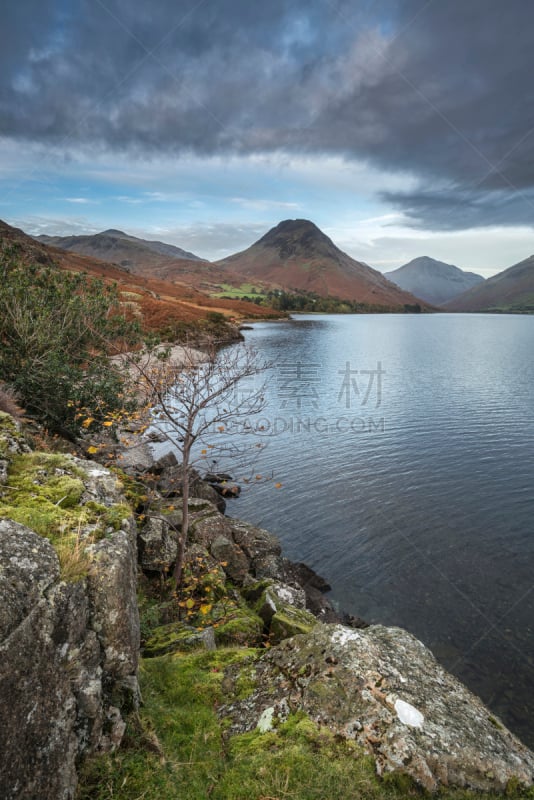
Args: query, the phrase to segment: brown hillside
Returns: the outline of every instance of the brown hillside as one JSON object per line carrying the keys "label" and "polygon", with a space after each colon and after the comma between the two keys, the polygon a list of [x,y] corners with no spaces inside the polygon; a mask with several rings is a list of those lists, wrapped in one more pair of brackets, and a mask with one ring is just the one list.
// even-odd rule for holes
{"label": "brown hillside", "polygon": [[41,236],[36,240],[43,244],[98,259],[118,266],[144,278],[152,278],[181,283],[206,292],[219,291],[221,283],[229,283],[238,287],[242,280],[241,276],[233,275],[213,264],[181,249],[161,242],[154,242],[131,236],[118,230],[111,229],[98,234],[60,237]]}
{"label": "brown hillside", "polygon": [[532,256],[494,276],[449,302],[442,307],[448,311],[499,311],[522,312],[534,312],[534,254]]}
{"label": "brown hillside", "polygon": [[381,273],[352,258],[342,251],[312,222],[305,220],[285,220],[275,227],[248,249],[217,262],[220,267],[244,276],[276,284],[287,290],[300,290],[314,292],[322,296],[328,296],[381,306],[398,307],[421,302],[411,294],[402,290],[384,277]]}
{"label": "brown hillside", "polygon": [[[25,264],[36,263],[50,266],[56,264],[62,269],[85,273],[117,284],[125,307],[141,318],[144,328],[157,331],[175,324],[194,322],[204,318],[209,311],[216,311],[236,320],[260,316],[256,305],[242,301],[224,300],[209,297],[193,287],[135,275],[116,265],[40,243],[23,232],[0,221],[0,253],[4,250],[10,250],[18,260]],[[261,316],[277,313],[269,309],[262,308]]]}

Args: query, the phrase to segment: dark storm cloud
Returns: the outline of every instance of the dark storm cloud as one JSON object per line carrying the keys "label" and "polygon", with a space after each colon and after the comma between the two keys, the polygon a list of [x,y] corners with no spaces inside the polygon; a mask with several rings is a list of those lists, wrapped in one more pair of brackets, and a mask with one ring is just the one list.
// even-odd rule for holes
{"label": "dark storm cloud", "polygon": [[67,145],[102,147],[142,153],[250,153],[281,149],[294,153],[341,154],[370,161],[389,171],[404,170],[420,177],[420,193],[388,195],[388,199],[426,227],[447,228],[493,223],[534,222],[534,49],[531,41],[534,13],[532,0],[377,0],[363,3],[352,0],[275,0],[254,5],[247,0],[75,0],[28,1],[24,4],[11,2],[2,15],[7,44],[1,51],[0,124],[3,135]]}

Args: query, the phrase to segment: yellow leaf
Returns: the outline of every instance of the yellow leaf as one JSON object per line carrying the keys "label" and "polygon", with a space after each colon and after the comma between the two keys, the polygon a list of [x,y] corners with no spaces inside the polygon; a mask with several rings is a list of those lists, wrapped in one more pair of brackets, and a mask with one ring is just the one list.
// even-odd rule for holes
{"label": "yellow leaf", "polygon": [[205,449],[204,449],[200,451],[201,453],[201,455],[205,455],[207,454],[207,450]]}
{"label": "yellow leaf", "polygon": [[201,614],[205,615],[209,613],[212,609],[212,605],[210,604],[201,604],[200,609]]}
{"label": "yellow leaf", "polygon": [[195,601],[191,598],[189,598],[186,602],[186,608],[190,610],[194,608],[195,604]]}
{"label": "yellow leaf", "polygon": [[87,448],[87,453],[92,454],[94,454],[98,452],[99,448],[95,446],[91,446]]}
{"label": "yellow leaf", "polygon": [[105,427],[110,427],[114,424],[113,423],[112,421],[107,421],[103,423],[104,428]]}
{"label": "yellow leaf", "polygon": [[82,427],[86,428],[90,427],[90,426],[94,420],[94,418],[89,417],[84,420],[82,424]]}
{"label": "yellow leaf", "polygon": [[282,483],[276,483],[275,486],[276,489],[278,489],[282,488]]}

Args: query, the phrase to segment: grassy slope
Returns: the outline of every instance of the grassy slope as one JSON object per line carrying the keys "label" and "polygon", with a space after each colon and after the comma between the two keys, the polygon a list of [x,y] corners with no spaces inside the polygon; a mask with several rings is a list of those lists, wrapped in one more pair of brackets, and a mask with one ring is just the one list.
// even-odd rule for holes
{"label": "grassy slope", "polygon": [[[372,759],[351,742],[336,739],[324,728],[319,728],[303,715],[296,715],[276,730],[262,734],[254,732],[235,737],[226,744],[223,738],[224,720],[219,721],[215,711],[217,703],[224,697],[223,678],[225,665],[255,657],[253,651],[243,648],[184,655],[165,656],[144,661],[141,670],[141,682],[144,704],[139,717],[131,721],[123,747],[118,753],[98,758],[86,763],[82,773],[77,800],[204,800],[387,800],[423,797],[423,793],[406,778],[392,775],[383,780],[376,778]],[[503,796],[445,789],[438,797],[449,800],[488,800]],[[534,797],[533,793],[519,794],[510,787],[507,797]],[[244,679],[240,696],[247,697],[247,683]]]}

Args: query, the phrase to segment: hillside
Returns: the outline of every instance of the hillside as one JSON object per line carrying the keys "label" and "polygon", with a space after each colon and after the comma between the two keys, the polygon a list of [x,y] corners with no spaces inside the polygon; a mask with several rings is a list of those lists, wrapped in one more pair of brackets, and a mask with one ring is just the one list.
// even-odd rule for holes
{"label": "hillside", "polygon": [[473,288],[445,305],[444,309],[450,311],[490,311],[527,312],[534,313],[534,254],[519,263],[490,278],[482,284]]}
{"label": "hillside", "polygon": [[[187,260],[202,261],[198,256],[173,245],[156,240],[147,240],[138,238],[116,229],[109,229],[98,234],[73,236],[55,236],[39,235],[36,239],[43,243],[88,255],[100,257],[102,253],[106,253],[106,260],[114,261],[118,258],[110,258],[114,253],[119,259],[122,255],[121,250],[123,248],[127,254],[133,254],[137,251],[148,251],[161,255]],[[120,264],[127,267],[129,264]]]}
{"label": "hillside", "polygon": [[342,251],[311,221],[298,219],[281,222],[245,251],[230,256],[216,263],[224,269],[247,277],[272,283],[288,290],[312,292],[324,297],[331,296],[374,305],[398,308],[408,304],[416,304],[418,300],[389,281],[379,272],[352,258]]}
{"label": "hillside", "polygon": [[484,281],[481,276],[471,272],[464,271],[453,265],[438,261],[426,256],[416,258],[395,270],[385,273],[386,277],[404,290],[410,292],[425,301],[434,305],[442,305]]}
{"label": "hillside", "polygon": [[40,236],[36,238],[38,242],[64,250],[115,264],[132,273],[147,278],[154,278],[194,286],[202,291],[216,291],[221,283],[239,284],[241,279],[234,280],[234,276],[228,274],[209,262],[201,259],[194,254],[169,244],[137,238],[115,229],[109,229],[98,234],[60,237]]}
{"label": "hillside", "polygon": [[[20,230],[8,225],[0,220],[0,252],[11,253],[22,264],[38,263],[47,266],[56,265],[62,269],[85,273],[118,285],[124,306],[135,316],[139,318],[146,329],[179,336],[185,332],[189,326],[207,318],[210,312],[218,312],[229,318],[240,319],[258,316],[258,308],[254,304],[242,301],[211,298],[194,287],[136,275],[117,265],[48,245],[34,239]],[[271,309],[262,307],[261,317],[276,313]]]}

